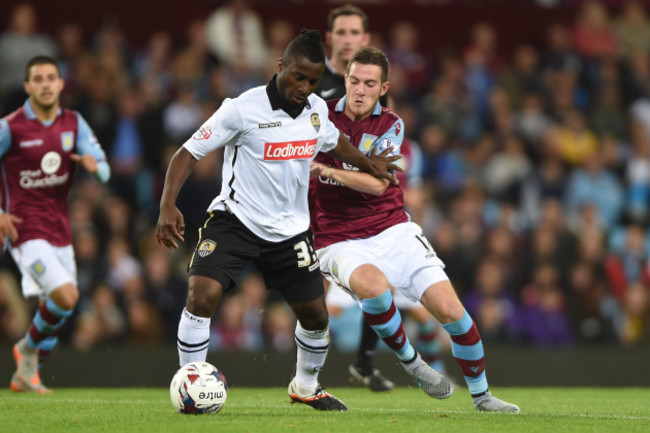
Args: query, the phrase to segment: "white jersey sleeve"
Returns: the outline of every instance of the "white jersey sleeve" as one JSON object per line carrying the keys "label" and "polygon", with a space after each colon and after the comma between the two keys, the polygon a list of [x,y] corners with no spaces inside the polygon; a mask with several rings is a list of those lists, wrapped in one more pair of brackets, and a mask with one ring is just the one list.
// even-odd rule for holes
{"label": "white jersey sleeve", "polygon": [[326,130],[324,143],[320,150],[322,152],[328,152],[332,150],[337,146],[340,133],[338,129],[332,121],[327,116],[325,123]]}
{"label": "white jersey sleeve", "polygon": [[235,143],[242,130],[242,121],[238,106],[233,99],[226,99],[218,110],[200,127],[198,131],[183,144],[183,147],[191,153],[194,158],[199,159],[217,149]]}

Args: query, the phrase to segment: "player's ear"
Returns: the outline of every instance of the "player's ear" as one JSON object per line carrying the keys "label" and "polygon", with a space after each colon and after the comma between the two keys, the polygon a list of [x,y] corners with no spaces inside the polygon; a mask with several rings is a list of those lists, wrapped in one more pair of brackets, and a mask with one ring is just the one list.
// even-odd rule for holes
{"label": "player's ear", "polygon": [[330,31],[326,31],[325,35],[326,37],[326,43],[331,46],[332,33]]}
{"label": "player's ear", "polygon": [[389,81],[384,81],[386,82],[382,83],[382,88],[380,94],[380,96],[383,96],[388,92],[390,85]]}
{"label": "player's ear", "polygon": [[284,62],[282,58],[279,58],[278,61],[278,73],[282,72],[285,67]]}

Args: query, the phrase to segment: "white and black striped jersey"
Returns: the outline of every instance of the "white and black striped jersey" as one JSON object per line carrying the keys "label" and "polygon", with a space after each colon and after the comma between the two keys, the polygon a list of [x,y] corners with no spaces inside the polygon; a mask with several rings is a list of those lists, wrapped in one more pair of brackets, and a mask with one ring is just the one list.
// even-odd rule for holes
{"label": "white and black striped jersey", "polygon": [[308,199],[310,163],[319,151],[328,152],[337,146],[339,131],[328,118],[328,108],[324,100],[314,94],[308,96],[308,102],[300,113],[289,113],[282,108],[282,101],[278,95],[274,77],[268,85],[254,88],[233,99],[227,99],[222,105],[183,146],[197,159],[219,148],[224,147],[224,160],[222,190],[209,206],[207,210],[223,210],[226,206],[255,234],[261,238],[273,242],[283,241],[309,229],[309,216]]}

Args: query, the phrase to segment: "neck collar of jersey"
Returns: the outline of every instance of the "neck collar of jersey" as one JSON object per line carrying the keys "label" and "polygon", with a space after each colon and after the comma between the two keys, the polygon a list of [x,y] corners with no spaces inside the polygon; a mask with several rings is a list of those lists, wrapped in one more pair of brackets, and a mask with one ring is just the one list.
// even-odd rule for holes
{"label": "neck collar of jersey", "polygon": [[[29,97],[25,102],[23,106],[23,110],[24,114],[28,119],[32,120],[36,120],[38,118],[37,117],[31,105]],[[61,113],[61,107],[57,108],[57,117],[62,114]]]}
{"label": "neck collar of jersey", "polygon": [[[345,107],[346,101],[347,96],[343,96],[337,103],[335,107],[335,111],[338,112],[343,112]],[[382,107],[380,103],[378,101],[373,108],[371,115],[376,116],[380,115],[382,111]]]}
{"label": "neck collar of jersey", "polygon": [[281,98],[277,88],[277,73],[271,79],[269,83],[266,87],[266,92],[273,110],[277,110],[281,109],[294,119],[298,117],[302,112],[304,108],[310,109],[311,107],[307,97],[305,100],[305,104],[301,107],[297,108],[293,108],[289,106],[285,100]]}

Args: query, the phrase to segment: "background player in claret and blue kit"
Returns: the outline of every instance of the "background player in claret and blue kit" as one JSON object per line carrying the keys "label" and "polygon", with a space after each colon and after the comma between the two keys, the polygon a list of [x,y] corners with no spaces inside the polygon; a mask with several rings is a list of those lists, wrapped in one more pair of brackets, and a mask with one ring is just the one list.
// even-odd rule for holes
{"label": "background player in claret and blue kit", "polygon": [[[476,326],[460,302],[444,270],[444,266],[418,225],[412,222],[403,208],[403,194],[400,187],[362,173],[323,154],[319,154],[312,166],[312,174],[319,182],[312,182],[310,192],[314,201],[313,223],[315,245],[323,274],[349,292],[360,304],[365,318],[382,340],[395,352],[404,368],[427,394],[438,399],[451,396],[452,387],[446,378],[431,368],[410,343],[404,331],[400,314],[392,300],[391,287],[413,301],[419,301],[440,321],[451,337],[453,356],[461,368],[477,411],[520,412],[518,407],[492,396],[488,388],[482,342]],[[398,154],[404,132],[402,119],[379,104],[379,97],[388,90],[389,63],[383,52],[374,48],[362,48],[351,58],[346,77],[346,95],[342,100],[328,102],[331,120],[363,152],[370,154],[390,150]]]}
{"label": "background player in claret and blue kit", "polygon": [[43,300],[24,338],[14,345],[13,352],[17,367],[10,384],[13,391],[30,391],[45,393],[50,391],[41,382],[38,370],[58,342],[58,335],[66,319],[72,314],[79,296],[76,279],[76,269],[67,204],[67,200],[77,163],[104,183],[110,178],[110,171],[105,154],[85,120],[78,113],[59,107],[59,98],[64,85],[56,60],[48,57],[38,56],[30,60],[26,67],[24,88],[29,97],[21,108],[0,120],[0,156],[2,176],[4,180],[2,191],[2,212],[0,216],[0,237],[10,252],[22,275],[21,285],[25,296],[39,296]]}
{"label": "background player in claret and blue kit", "polygon": [[221,147],[225,147],[222,190],[209,206],[209,218],[199,232],[199,241],[189,266],[188,297],[179,325],[177,342],[180,365],[206,359],[211,316],[221,300],[223,292],[232,289],[243,267],[251,260],[263,276],[266,286],[281,293],[298,319],[295,332],[297,351],[296,374],[288,389],[291,399],[319,410],[348,410],[343,403],[323,390],[318,381],[318,373],[323,368],[329,345],[328,315],[324,299],[324,290],[309,226],[308,194],[311,162],[319,150],[379,177],[395,181],[387,171],[398,168],[390,162],[398,158],[367,158],[340,133],[328,118],[327,104],[313,93],[322,75],[325,56],[318,31],[303,30],[288,46],[279,62],[278,72],[267,85],[254,88],[224,103],[191,139],[177,151],[171,161],[166,175],[157,230],[158,241],[167,247],[177,248],[185,231],[183,216],[175,205],[179,191],[198,159]]}

